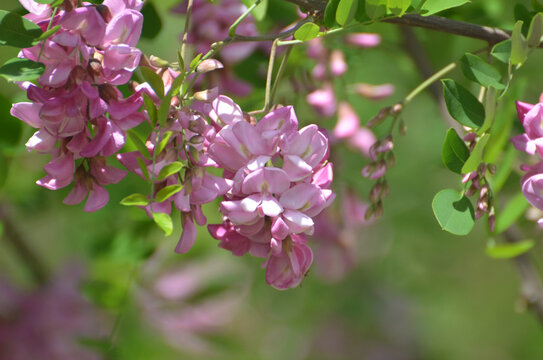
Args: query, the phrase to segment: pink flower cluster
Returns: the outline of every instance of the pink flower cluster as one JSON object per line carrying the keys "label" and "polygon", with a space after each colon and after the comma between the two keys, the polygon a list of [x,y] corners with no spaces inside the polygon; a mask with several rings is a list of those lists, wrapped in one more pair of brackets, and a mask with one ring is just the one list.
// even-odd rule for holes
{"label": "pink flower cluster", "polygon": [[[312,261],[312,251],[306,244],[305,234],[312,234],[314,225],[313,218],[332,202],[334,195],[328,188],[332,180],[332,166],[328,161],[328,141],[315,124],[299,129],[296,116],[292,107],[277,108],[255,124],[231,98],[221,95],[206,101],[196,101],[189,107],[171,108],[166,125],[151,134],[146,143],[150,155],[156,150],[156,139],[168,138],[163,150],[154,154],[155,162],[138,151],[116,155],[120,162],[133,173],[145,178],[147,171],[155,183],[153,197],[167,186],[181,185],[182,189],[162,202],[154,202],[146,207],[149,213],[171,213],[172,206],[181,212],[183,230],[175,252],[185,253],[193,246],[196,236],[196,224],[203,226],[208,222],[200,206],[221,196],[225,196],[219,207],[224,216],[223,224],[209,225],[210,234],[220,241],[220,246],[239,256],[248,252],[254,256],[267,258],[266,281],[280,290],[299,285]],[[174,174],[162,179],[158,178],[162,170],[171,163],[179,160],[185,162],[183,176]],[[224,172],[222,177],[212,175],[205,170],[211,167],[221,168]],[[152,90],[146,87],[142,90],[153,96]],[[141,167],[141,162],[147,168],[144,172]]]}
{"label": "pink flower cluster", "polygon": [[[517,112],[520,120],[524,128],[525,133],[515,136],[511,139],[516,149],[538,157],[539,163],[532,165],[523,164],[520,168],[526,172],[521,181],[524,195],[530,204],[543,211],[543,162],[541,159],[543,156],[543,102],[534,105],[517,101]],[[543,228],[543,218],[537,222]]]}
{"label": "pink flower cluster", "polygon": [[125,99],[115,86],[127,83],[140,62],[141,52],[135,47],[140,37],[143,21],[141,0],[106,0],[100,6],[84,2],[77,8],[78,2],[65,2],[53,19],[50,6],[37,3],[31,0],[20,0],[23,6],[31,12],[27,16],[45,31],[50,22],[53,27],[59,25],[60,29],[41,44],[22,50],[18,56],[45,64],[45,71],[36,84],[21,83],[31,101],[14,104],[10,113],[33,127],[38,129],[26,144],[27,149],[51,155],[52,159],[44,168],[47,174],[36,184],[52,190],[63,188],[75,181],[75,186],[63,202],[70,204],[80,203],[88,196],[84,211],[97,211],[108,202],[109,196],[103,185],[119,182],[127,173],[107,164],[105,158],[119,151],[125,144],[127,130],[136,126],[145,120],[145,115],[138,112],[144,102],[138,92]]}
{"label": "pink flower cluster", "polygon": [[[188,33],[188,43],[194,45],[196,53],[207,53],[213,43],[227,38],[229,28],[247,8],[240,0],[222,0],[218,2],[210,2],[206,0],[194,0],[191,17],[191,24]],[[236,77],[231,66],[249,57],[258,46],[258,42],[238,42],[227,45],[220,50],[220,60],[225,66],[222,72],[213,73],[212,85],[220,87],[221,92],[229,92],[238,96],[247,96],[251,91],[251,85]],[[254,36],[258,35],[253,16],[249,15],[236,27],[236,34],[247,36]],[[187,0],[172,8],[172,12],[180,14],[187,14]]]}

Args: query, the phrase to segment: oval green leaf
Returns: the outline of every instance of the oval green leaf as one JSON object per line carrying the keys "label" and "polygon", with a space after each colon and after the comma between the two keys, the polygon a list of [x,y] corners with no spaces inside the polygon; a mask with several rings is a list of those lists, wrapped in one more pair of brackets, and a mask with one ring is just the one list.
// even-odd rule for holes
{"label": "oval green leaf", "polygon": [[0,75],[8,80],[13,81],[33,81],[39,78],[45,71],[45,67],[42,63],[38,63],[27,59],[14,58],[7,61],[0,69]]}
{"label": "oval green leaf", "polygon": [[442,160],[445,166],[450,170],[456,173],[460,174],[463,166],[465,162],[470,156],[470,152],[464,142],[453,128],[450,128],[447,133],[443,146],[442,151]]}
{"label": "oval green leaf", "polygon": [[336,14],[339,2],[339,0],[330,0],[327,5],[325,9],[324,18],[324,24],[327,28],[331,28],[335,26],[336,24]]}
{"label": "oval green leaf", "polygon": [[483,153],[487,143],[490,138],[490,134],[486,133],[478,140],[468,159],[466,161],[464,165],[461,170],[462,174],[466,174],[470,172],[475,171],[483,160]]}
{"label": "oval green leaf", "polygon": [[456,235],[467,235],[472,229],[475,223],[474,216],[474,209],[469,199],[462,195],[457,191],[453,189],[445,189],[436,194],[433,200],[432,205],[433,211],[435,216],[443,230]]}
{"label": "oval green leaf", "polygon": [[427,0],[423,5],[421,9],[422,15],[425,16],[431,15],[451,8],[458,7],[470,1],[468,0]]}
{"label": "oval green leaf", "polygon": [[493,86],[496,90],[501,90],[506,87],[500,82],[501,78],[501,74],[496,68],[485,62],[479,57],[469,53],[466,53],[460,60],[462,72],[468,79],[478,83],[486,87]]}
{"label": "oval green leaf", "polygon": [[155,197],[156,202],[162,202],[166,200],[180,191],[184,187],[181,185],[171,185],[165,187],[158,191]]}
{"label": "oval green leaf", "polygon": [[319,33],[319,26],[313,23],[305,23],[297,30],[296,31],[294,35],[294,38],[301,41],[307,41],[317,37]]}
{"label": "oval green leaf", "polygon": [[511,37],[511,53],[510,60],[513,65],[521,65],[526,60],[527,56],[527,50],[526,41],[522,33],[522,29],[523,21],[519,20],[515,24]]}
{"label": "oval green leaf", "polygon": [[387,0],[387,9],[394,15],[401,16],[404,14],[411,4],[411,0]]}
{"label": "oval green leaf", "polygon": [[537,13],[532,19],[528,33],[527,38],[527,43],[528,47],[537,48],[541,42],[541,38],[543,34],[543,13]]}
{"label": "oval green leaf", "polygon": [[485,111],[483,105],[466,89],[451,79],[442,80],[444,92],[444,96],[447,108],[451,116],[460,123],[471,128],[478,128],[484,123],[485,115]]}
{"label": "oval green leaf", "polygon": [[507,39],[494,45],[494,46],[491,51],[491,55],[498,60],[502,62],[507,64],[509,61],[511,54],[511,39]]}
{"label": "oval green leaf", "polygon": [[148,201],[147,196],[142,194],[134,193],[122,199],[120,203],[123,205],[128,206],[145,206],[149,204],[149,199]]}
{"label": "oval green leaf", "polygon": [[386,13],[386,0],[365,0],[365,12],[368,17],[373,20],[379,19],[379,18],[383,17]]}
{"label": "oval green leaf", "polygon": [[157,74],[150,68],[145,66],[140,66],[141,73],[144,79],[151,87],[155,92],[157,96],[161,99],[164,97],[164,84],[162,78]]}
{"label": "oval green leaf", "polygon": [[358,0],[340,0],[337,8],[336,15],[336,21],[340,26],[344,26],[350,23],[353,19],[357,11],[358,4]]}
{"label": "oval green leaf", "polygon": [[496,222],[495,233],[499,234],[503,232],[516,222],[519,217],[523,215],[529,205],[528,201],[527,201],[522,192],[520,192],[510,200],[503,210],[497,213],[496,218]]}
{"label": "oval green leaf", "polygon": [[183,167],[183,163],[176,161],[165,166],[161,169],[157,178],[157,180],[162,180],[174,174],[179,172]]}
{"label": "oval green leaf", "polygon": [[155,223],[162,229],[166,236],[170,236],[173,231],[173,223],[171,218],[168,214],[164,213],[153,213],[152,216]]}
{"label": "oval green leaf", "polygon": [[40,27],[29,20],[15,13],[3,10],[0,10],[0,45],[4,45],[22,48],[30,47],[39,43],[39,39],[43,32]]}
{"label": "oval green leaf", "polygon": [[518,241],[520,242],[501,244],[497,244],[492,240],[488,242],[485,252],[488,256],[497,259],[508,259],[516,257],[525,253],[532,249],[535,244],[533,240],[527,239],[529,240]]}

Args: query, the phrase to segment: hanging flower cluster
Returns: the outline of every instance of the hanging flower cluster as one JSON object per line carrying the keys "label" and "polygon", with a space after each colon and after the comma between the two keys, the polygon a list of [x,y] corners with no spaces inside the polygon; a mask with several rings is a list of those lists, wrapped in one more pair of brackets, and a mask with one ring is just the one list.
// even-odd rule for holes
{"label": "hanging flower cluster", "polygon": [[[543,102],[534,105],[517,101],[517,112],[520,120],[524,128],[525,132],[512,138],[512,142],[517,150],[525,152],[532,156],[536,156],[539,160],[538,164],[531,165],[523,164],[520,169],[526,172],[521,181],[524,195],[530,204],[543,211],[543,198],[542,194],[543,186],[543,162],[541,159],[543,155],[543,129],[541,125],[543,121]],[[537,222],[543,228],[543,218]]]}
{"label": "hanging flower cluster", "polygon": [[45,72],[37,81],[37,85],[27,82],[20,84],[31,101],[14,104],[10,113],[38,130],[26,143],[27,149],[51,155],[52,159],[44,168],[47,174],[36,184],[52,190],[63,188],[75,181],[75,186],[63,202],[70,204],[80,203],[88,196],[84,211],[94,211],[104,207],[110,198],[103,185],[119,182],[127,173],[107,164],[106,157],[118,152],[125,144],[127,130],[136,126],[145,120],[145,115],[137,111],[144,104],[139,92],[126,99],[116,87],[128,82],[140,61],[141,52],[135,47],[141,34],[143,18],[140,12],[142,0],[106,0],[100,5],[84,3],[65,1],[58,10],[30,0],[20,0],[21,4],[31,13],[26,16],[45,31],[50,26],[60,26],[54,34],[38,45],[21,50],[19,57],[41,62],[45,65]]}

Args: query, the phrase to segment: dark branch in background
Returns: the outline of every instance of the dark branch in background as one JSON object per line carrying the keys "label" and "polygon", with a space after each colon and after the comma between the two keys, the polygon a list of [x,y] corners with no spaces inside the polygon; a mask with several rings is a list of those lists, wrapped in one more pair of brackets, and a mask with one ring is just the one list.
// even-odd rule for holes
{"label": "dark branch in background", "polygon": [[3,239],[10,244],[27,267],[28,270],[37,284],[44,284],[47,278],[47,272],[44,265],[27,244],[23,236],[19,231],[11,219],[7,210],[0,203],[0,220],[3,225]]}
{"label": "dark branch in background", "polygon": [[[526,253],[516,257],[513,259],[516,265],[521,281],[521,295],[528,309],[534,312],[537,316],[541,324],[543,324],[543,286],[541,282],[541,277],[529,253]],[[506,241],[512,243],[519,242],[520,237],[514,229],[508,229],[504,234]]]}
{"label": "dark branch in background", "polygon": [[[483,40],[492,45],[510,38],[510,33],[500,28],[489,27],[450,19],[432,15],[428,16],[423,16],[416,14],[406,14],[401,17],[390,18],[381,20],[385,22],[409,26],[420,27],[432,30],[473,38]],[[328,0],[285,0],[322,16]]]}

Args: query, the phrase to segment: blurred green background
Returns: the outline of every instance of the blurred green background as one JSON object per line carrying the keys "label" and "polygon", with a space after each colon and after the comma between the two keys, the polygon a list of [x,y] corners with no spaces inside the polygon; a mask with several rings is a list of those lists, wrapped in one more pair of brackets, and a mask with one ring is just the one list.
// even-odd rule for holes
{"label": "blurred green background", "polygon": [[[461,238],[442,231],[433,216],[431,206],[433,195],[445,187],[457,188],[460,180],[444,168],[439,151],[448,127],[433,98],[426,91],[414,100],[402,115],[408,127],[407,137],[395,137],[396,166],[387,173],[391,194],[385,202],[385,215],[372,226],[360,229],[354,249],[358,265],[339,281],[330,284],[312,271],[299,288],[281,292],[266,285],[259,260],[249,257],[237,258],[219,248],[204,228],[200,229],[195,247],[186,255],[173,254],[180,230],[166,239],[141,210],[122,207],[119,200],[145,186],[132,176],[120,184],[109,186],[110,203],[97,213],[83,213],[83,206],[62,205],[69,188],[53,192],[37,186],[34,182],[44,175],[42,168],[49,158],[25,151],[24,144],[33,131],[8,115],[11,102],[24,101],[25,93],[2,79],[0,90],[0,139],[2,152],[0,202],[9,218],[51,275],[59,272],[67,261],[81,261],[86,269],[81,293],[100,308],[107,320],[102,341],[82,345],[104,352],[104,358],[125,359],[418,359],[437,360],[460,359],[495,360],[543,359],[543,333],[537,319],[519,303],[519,278],[512,261],[491,259],[484,254],[487,238],[485,224],[478,224],[471,234]],[[381,109],[400,100],[423,79],[410,57],[402,49],[399,27],[388,23],[361,27],[360,31],[381,33],[383,43],[375,49],[352,49],[331,38],[328,45],[344,49],[349,68],[346,78],[375,84],[392,82],[397,90],[391,98],[374,102],[349,93],[338,84],[338,94],[352,103],[364,123]],[[485,46],[483,42],[417,29],[415,31],[435,69]],[[163,25],[157,38],[140,42],[143,53],[174,61],[184,18],[167,12],[177,1],[154,1]],[[510,29],[514,22],[512,1],[478,1],[445,13],[448,17]],[[511,106],[516,99],[535,103],[541,91],[543,54],[537,51],[518,74],[511,96],[506,98],[502,111],[512,121],[516,118]],[[186,285],[193,290],[158,307],[143,294],[155,287],[160,276],[174,269],[193,275],[198,284]],[[34,286],[27,266],[4,236],[0,253],[0,277],[29,292]],[[364,197],[372,184],[359,174],[366,161],[349,150],[342,148],[336,178],[346,182]],[[332,129],[335,119],[321,121],[305,103],[305,96],[291,90],[286,81],[277,95],[281,102],[295,104],[298,117],[304,123],[320,121],[320,125]],[[239,65],[237,75],[252,81],[256,88],[250,98],[239,100],[247,112],[261,106],[263,74],[246,73],[247,66]],[[295,65],[310,69],[302,49],[295,49],[289,71],[297,72]],[[256,55],[249,60],[253,70],[265,68],[265,55]],[[209,223],[220,221],[215,204],[206,206]],[[272,0],[269,9],[284,8],[294,18],[294,7]],[[519,175],[512,175],[505,188],[513,192],[518,191]],[[158,319],[176,319],[187,319],[170,327],[156,324]],[[16,49],[2,48],[0,62],[17,55]],[[2,9],[18,9],[17,1],[3,0]],[[172,281],[180,286],[191,282],[181,275]],[[450,77],[462,79],[458,69]],[[193,319],[207,314],[207,321]],[[529,7],[530,1],[519,1]],[[149,258],[154,247],[159,249]]]}

